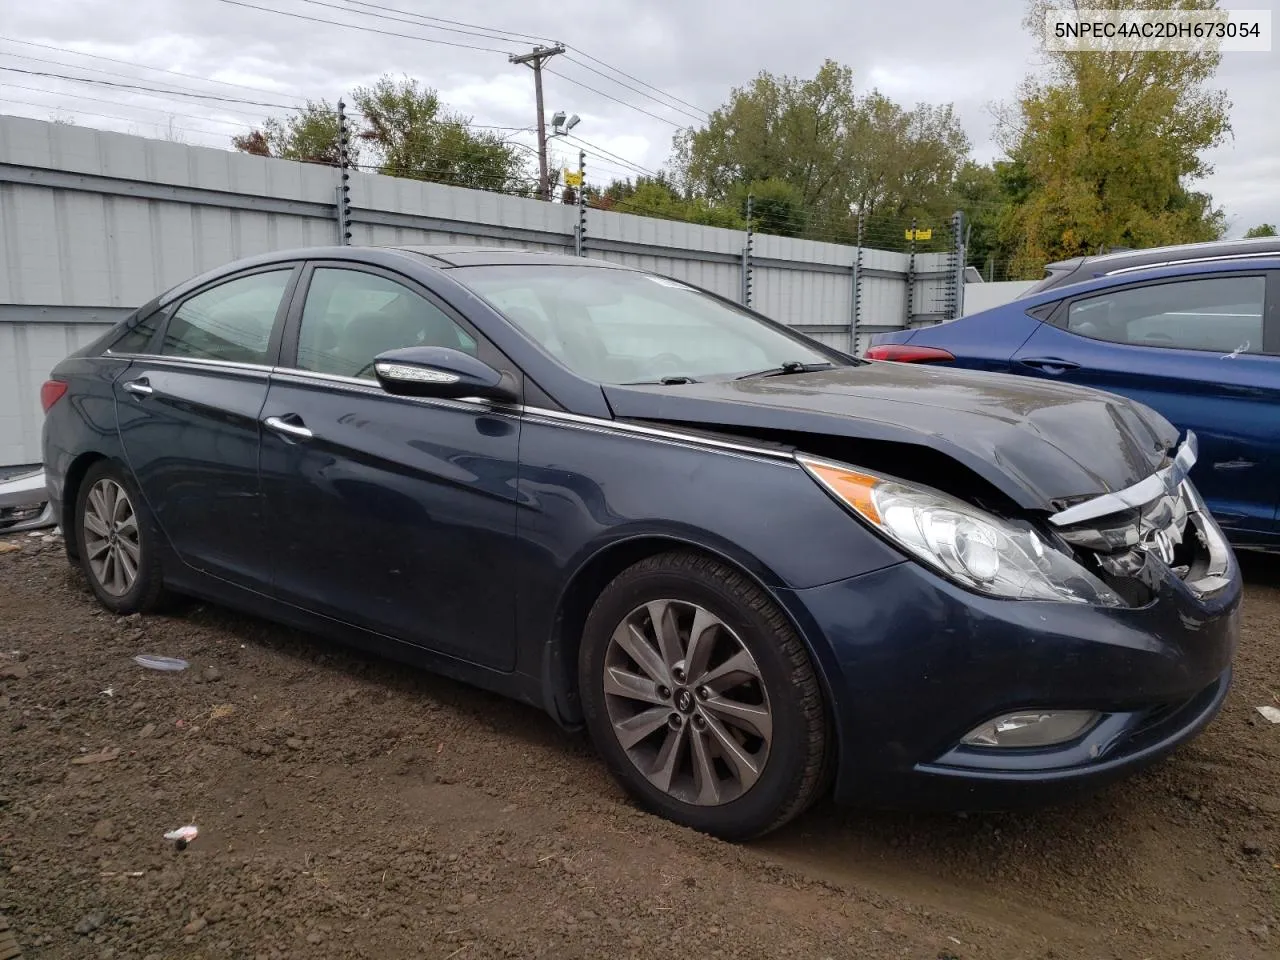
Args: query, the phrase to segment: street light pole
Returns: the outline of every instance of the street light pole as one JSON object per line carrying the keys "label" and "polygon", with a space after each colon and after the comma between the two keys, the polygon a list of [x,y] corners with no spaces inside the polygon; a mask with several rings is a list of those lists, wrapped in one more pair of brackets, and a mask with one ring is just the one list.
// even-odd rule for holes
{"label": "street light pole", "polygon": [[564,53],[566,49],[562,43],[551,47],[535,46],[530,53],[510,56],[509,62],[529,65],[534,72],[536,106],[539,167],[539,197],[544,201],[548,199],[549,182],[548,177],[547,149],[542,82],[542,67],[545,61],[555,55]]}

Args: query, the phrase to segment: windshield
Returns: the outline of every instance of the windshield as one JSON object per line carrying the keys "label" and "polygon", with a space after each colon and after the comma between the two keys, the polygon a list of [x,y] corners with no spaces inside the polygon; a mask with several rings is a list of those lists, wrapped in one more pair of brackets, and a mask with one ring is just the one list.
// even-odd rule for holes
{"label": "windshield", "polygon": [[729,377],[796,364],[826,365],[841,362],[805,339],[770,326],[749,313],[678,282],[635,271],[599,267],[525,264],[458,268],[451,274],[487,301],[576,374],[601,383],[615,384]]}

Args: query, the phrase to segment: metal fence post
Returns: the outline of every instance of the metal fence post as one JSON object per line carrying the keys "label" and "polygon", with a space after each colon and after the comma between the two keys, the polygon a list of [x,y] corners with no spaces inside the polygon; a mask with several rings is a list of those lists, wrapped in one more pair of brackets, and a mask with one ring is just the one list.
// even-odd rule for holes
{"label": "metal fence post", "polygon": [[586,188],[585,181],[585,152],[580,149],[579,158],[579,179],[577,189],[577,222],[575,230],[575,255],[580,257],[585,256],[586,218],[585,192]]}
{"label": "metal fence post", "polygon": [[858,347],[857,339],[861,302],[864,223],[864,217],[859,214],[857,229],[857,243],[852,271],[852,283],[850,313],[849,346],[849,353],[856,355]]}
{"label": "metal fence post", "polygon": [[345,103],[340,99],[337,104],[338,136],[338,163],[340,182],[336,189],[336,213],[338,240],[338,245],[349,245],[352,237],[351,229],[350,174],[349,130],[345,112]]}
{"label": "metal fence post", "polygon": [[964,212],[957,210],[952,217],[952,234],[949,283],[951,291],[949,319],[957,319],[962,315],[964,300],[964,276],[966,261],[966,225]]}
{"label": "metal fence post", "polygon": [[753,229],[754,199],[752,194],[748,194],[747,198],[746,213],[747,226],[746,239],[742,254],[742,292],[741,299],[744,306],[750,307],[752,302],[752,282]]}
{"label": "metal fence post", "polygon": [[905,327],[909,329],[914,313],[914,294],[915,272],[916,242],[917,219],[913,217],[910,224],[909,241],[909,260],[906,280],[907,284],[905,302]]}

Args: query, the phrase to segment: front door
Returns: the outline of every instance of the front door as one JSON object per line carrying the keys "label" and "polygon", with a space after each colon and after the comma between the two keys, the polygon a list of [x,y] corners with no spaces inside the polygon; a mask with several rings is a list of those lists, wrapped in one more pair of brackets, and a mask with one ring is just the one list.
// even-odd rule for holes
{"label": "front door", "polygon": [[264,431],[261,465],[268,514],[275,593],[284,601],[330,617],[482,665],[509,671],[514,665],[515,590],[513,562],[520,418],[481,402],[423,400],[385,395],[372,375],[372,360],[384,350],[413,345],[445,346],[474,353],[492,348],[422,289],[397,275],[371,268],[319,264],[309,271],[304,299],[288,324],[281,370],[273,374],[262,416]]}
{"label": "front door", "polygon": [[1042,324],[1014,355],[1012,367],[1017,372],[1086,385],[1131,397],[1159,411],[1179,429],[1195,431],[1199,444],[1199,461],[1191,477],[1221,523],[1238,545],[1273,534],[1280,466],[1276,452],[1280,444],[1280,356],[1275,356],[1275,332],[1266,328],[1268,285],[1277,279],[1262,272],[1155,281],[1074,298],[1055,311],[1051,323]]}
{"label": "front door", "polygon": [[258,480],[259,416],[266,397],[279,317],[282,322],[288,299],[286,295],[301,267],[285,264],[259,269],[199,290],[156,319],[165,324],[157,345],[138,343],[129,367],[114,383],[117,417],[125,456],[153,515],[178,556],[192,567],[239,585],[268,590],[270,579],[263,512]]}

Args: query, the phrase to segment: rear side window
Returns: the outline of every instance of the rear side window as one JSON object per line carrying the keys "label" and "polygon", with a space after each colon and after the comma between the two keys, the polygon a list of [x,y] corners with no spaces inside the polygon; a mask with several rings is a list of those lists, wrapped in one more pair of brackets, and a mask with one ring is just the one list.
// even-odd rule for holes
{"label": "rear side window", "polygon": [[128,354],[147,353],[164,314],[162,310],[156,310],[144,318],[117,340],[110,348],[113,353],[122,354]]}
{"label": "rear side window", "polygon": [[1265,300],[1265,277],[1256,276],[1206,278],[1133,287],[1071,302],[1066,320],[1067,331],[1094,339],[1144,346],[1229,353],[1260,353],[1263,349],[1263,316]]}
{"label": "rear side window", "polygon": [[292,271],[291,267],[238,278],[204,291],[186,300],[174,314],[167,327],[160,352],[164,355],[261,364],[268,363],[270,340],[277,312]]}

